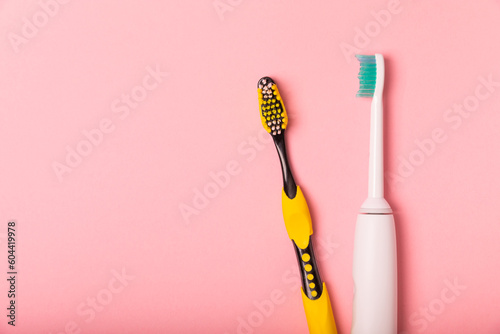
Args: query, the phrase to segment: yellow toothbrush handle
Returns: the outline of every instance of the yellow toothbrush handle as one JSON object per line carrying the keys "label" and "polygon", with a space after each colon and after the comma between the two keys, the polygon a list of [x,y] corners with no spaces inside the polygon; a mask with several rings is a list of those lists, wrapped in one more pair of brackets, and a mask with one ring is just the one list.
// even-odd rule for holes
{"label": "yellow toothbrush handle", "polygon": [[315,259],[311,236],[313,232],[311,219],[307,203],[302,193],[301,189],[297,185],[297,191],[295,197],[290,199],[283,190],[282,197],[282,203],[284,219],[287,232],[293,243],[297,258],[301,275],[302,287],[302,297],[307,320],[310,334],[337,334],[336,328],[328,292],[325,283],[321,281]]}
{"label": "yellow toothbrush handle", "polygon": [[320,298],[315,300],[312,300],[307,297],[302,289],[302,297],[310,334],[337,334],[337,331],[328,292],[324,282],[323,285],[323,292]]}

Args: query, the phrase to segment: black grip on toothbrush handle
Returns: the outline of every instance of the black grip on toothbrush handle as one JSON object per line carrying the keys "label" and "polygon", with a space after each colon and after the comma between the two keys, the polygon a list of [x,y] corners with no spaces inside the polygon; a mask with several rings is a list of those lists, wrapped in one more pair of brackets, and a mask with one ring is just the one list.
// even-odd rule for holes
{"label": "black grip on toothbrush handle", "polygon": [[309,299],[315,300],[321,297],[323,290],[323,283],[320,276],[318,266],[317,266],[311,237],[309,237],[309,241],[308,246],[304,249],[299,248],[293,240],[292,240],[295,251],[297,258],[299,269],[301,276],[302,287],[304,292]]}

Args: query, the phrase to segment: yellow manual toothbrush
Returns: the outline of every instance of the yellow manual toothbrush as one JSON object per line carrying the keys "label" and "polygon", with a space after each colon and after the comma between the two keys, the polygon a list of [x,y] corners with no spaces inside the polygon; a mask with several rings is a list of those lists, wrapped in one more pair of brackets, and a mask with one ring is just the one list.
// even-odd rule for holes
{"label": "yellow manual toothbrush", "polygon": [[310,334],[337,334],[335,323],[328,292],[320,277],[314,254],[311,235],[313,234],[312,224],[308,206],[300,188],[295,183],[287,157],[285,142],[285,132],[288,122],[288,118],[283,101],[276,85],[270,77],[262,77],[258,83],[258,94],[262,125],[271,134],[278,152],[281,164],[283,178],[282,205],[284,220],[289,237],[292,241],[298,261],[302,284],[302,298]]}

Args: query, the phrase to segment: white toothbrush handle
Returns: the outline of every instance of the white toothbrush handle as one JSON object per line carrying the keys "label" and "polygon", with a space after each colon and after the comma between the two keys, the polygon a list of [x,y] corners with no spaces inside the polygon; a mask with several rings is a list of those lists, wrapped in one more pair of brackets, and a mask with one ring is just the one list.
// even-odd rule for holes
{"label": "white toothbrush handle", "polygon": [[353,269],[354,287],[353,317],[351,330],[351,334],[397,334],[397,263],[394,219],[392,214],[358,214],[355,232]]}

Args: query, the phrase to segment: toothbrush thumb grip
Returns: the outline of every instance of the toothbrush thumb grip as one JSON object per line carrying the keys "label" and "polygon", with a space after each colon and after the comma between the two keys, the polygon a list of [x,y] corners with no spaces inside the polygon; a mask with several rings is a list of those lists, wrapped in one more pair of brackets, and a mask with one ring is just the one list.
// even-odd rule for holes
{"label": "toothbrush thumb grip", "polygon": [[323,291],[320,298],[312,300],[307,297],[302,288],[302,298],[310,334],[337,334],[337,331],[328,292],[325,283],[323,283]]}
{"label": "toothbrush thumb grip", "polygon": [[282,205],[284,221],[289,238],[294,241],[299,248],[304,249],[308,246],[310,237],[313,233],[311,217],[306,200],[299,186],[297,186],[297,192],[295,197],[291,199],[287,196],[284,190],[282,192]]}

